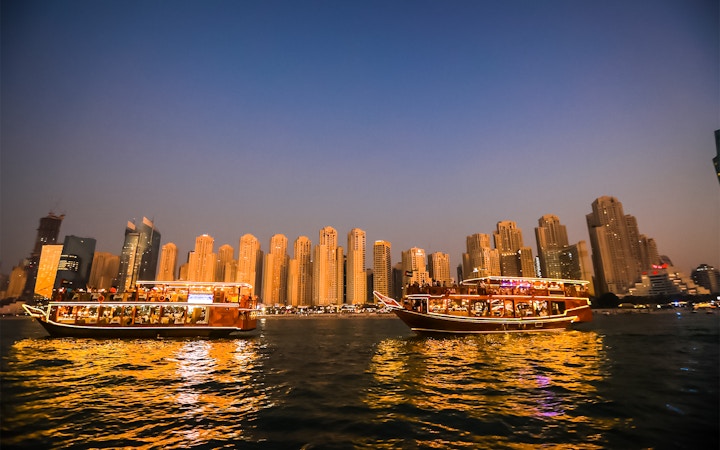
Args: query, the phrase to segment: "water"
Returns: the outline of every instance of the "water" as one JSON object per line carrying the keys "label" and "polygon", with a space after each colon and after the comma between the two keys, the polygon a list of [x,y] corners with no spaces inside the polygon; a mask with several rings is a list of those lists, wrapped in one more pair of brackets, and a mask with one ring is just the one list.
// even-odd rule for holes
{"label": "water", "polygon": [[0,320],[2,329],[1,448],[165,448],[360,449],[507,448],[715,449],[719,448],[720,396],[720,314],[654,313],[597,315],[589,330],[533,335],[497,335],[438,339],[415,337],[398,319],[371,317],[267,318],[255,338],[220,340],[107,340],[46,338],[41,327],[27,318]]}

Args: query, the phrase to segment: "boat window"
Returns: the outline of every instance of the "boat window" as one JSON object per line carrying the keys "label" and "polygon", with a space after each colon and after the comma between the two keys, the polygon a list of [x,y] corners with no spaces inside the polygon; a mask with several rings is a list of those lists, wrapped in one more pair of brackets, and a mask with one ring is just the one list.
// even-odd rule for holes
{"label": "boat window", "polygon": [[555,315],[563,314],[565,311],[565,304],[564,302],[560,302],[553,301],[551,304],[552,314]]}
{"label": "boat window", "polygon": [[114,307],[100,307],[99,310],[100,317],[99,318],[99,324],[109,324],[112,318],[113,311]]}
{"label": "boat window", "polygon": [[513,301],[511,300],[505,300],[505,304],[504,306],[505,312],[505,316],[508,317],[512,317],[514,312]]}
{"label": "boat window", "polygon": [[159,306],[144,305],[137,307],[135,317],[135,324],[148,324],[152,323],[153,318],[157,321],[159,314]]}
{"label": "boat window", "polygon": [[490,301],[491,307],[492,315],[498,317],[503,316],[504,314],[504,301],[495,299]]}
{"label": "boat window", "polygon": [[530,301],[516,301],[516,317],[525,317],[532,316],[536,315],[533,307]]}
{"label": "boat window", "polygon": [[207,308],[199,306],[193,306],[189,308],[187,316],[187,323],[198,324],[207,324]]}
{"label": "boat window", "polygon": [[77,319],[85,323],[96,323],[98,315],[98,306],[80,306],[78,312]]}
{"label": "boat window", "polygon": [[548,308],[547,301],[543,300],[542,301],[538,300],[536,300],[532,302],[532,306],[534,310],[535,315],[540,316],[547,316],[548,314]]}

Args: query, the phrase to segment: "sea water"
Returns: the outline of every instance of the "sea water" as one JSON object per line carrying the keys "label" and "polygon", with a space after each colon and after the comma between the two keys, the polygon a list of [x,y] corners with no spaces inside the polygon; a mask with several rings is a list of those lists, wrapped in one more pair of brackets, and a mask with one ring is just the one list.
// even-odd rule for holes
{"label": "sea water", "polygon": [[1,448],[154,448],[347,449],[445,448],[712,449],[719,448],[720,398],[720,314],[692,313],[686,309],[638,314],[596,314],[594,322],[580,330],[542,334],[501,334],[465,337],[429,338],[414,335],[399,319],[386,316],[269,317],[260,320],[257,336],[241,339],[156,339],[146,340],[49,338],[40,326],[28,318],[2,319],[1,403]]}

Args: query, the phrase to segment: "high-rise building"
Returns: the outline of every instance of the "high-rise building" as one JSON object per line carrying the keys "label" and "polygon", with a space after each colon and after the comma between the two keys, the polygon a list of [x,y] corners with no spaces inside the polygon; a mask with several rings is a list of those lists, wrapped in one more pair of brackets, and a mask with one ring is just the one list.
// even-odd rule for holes
{"label": "high-rise building", "polygon": [[215,273],[215,281],[220,282],[231,282],[235,279],[237,267],[235,263],[234,252],[234,248],[228,244],[224,244],[218,249]]}
{"label": "high-rise building", "polygon": [[720,272],[714,267],[707,264],[700,264],[697,268],[693,269],[691,276],[695,283],[707,289],[711,293],[716,294],[720,293]]}
{"label": "high-rise building", "polygon": [[287,236],[280,234],[276,234],[271,237],[269,253],[265,255],[263,271],[264,278],[263,283],[263,290],[262,301],[267,305],[287,305],[287,283],[289,259],[287,252]]}
{"label": "high-rise building", "polygon": [[119,267],[119,256],[106,252],[95,252],[90,275],[89,284],[92,289],[103,290],[110,290],[117,278]]}
{"label": "high-rise building", "polygon": [[449,254],[440,252],[435,252],[428,255],[428,263],[429,275],[432,281],[443,286],[451,286],[454,281],[451,275]]}
{"label": "high-rise building", "polygon": [[425,250],[415,247],[412,248],[402,252],[402,270],[404,274],[403,281],[403,286],[416,283],[421,286],[428,284],[432,281],[427,270]]}
{"label": "high-rise building", "polygon": [[312,244],[309,238],[305,236],[299,236],[294,243],[294,257],[291,262],[290,275],[288,281],[288,289],[289,303],[294,306],[308,306],[312,304]]}
{"label": "high-rise building", "polygon": [[47,299],[52,299],[61,256],[63,248],[62,244],[49,244],[43,245],[39,261],[35,286],[35,290],[34,294]]}
{"label": "high-rise building", "polygon": [[639,275],[639,265],[634,257],[631,242],[631,233],[628,229],[628,220],[624,213],[622,205],[615,197],[604,196],[596,199],[592,205],[592,213],[586,215],[592,253],[592,260],[596,278],[596,288],[599,294],[608,293],[623,294],[627,293],[629,288],[634,286],[635,281]]}
{"label": "high-rise building", "polygon": [[215,281],[216,255],[214,252],[214,239],[206,234],[196,237],[194,252],[190,252],[188,260],[188,281],[209,282]]}
{"label": "high-rise building", "polygon": [[346,302],[349,304],[361,304],[366,302],[367,298],[367,279],[365,263],[366,263],[366,232],[358,228],[353,228],[348,234],[347,261],[347,285]]}
{"label": "high-rise building", "polygon": [[84,290],[89,288],[89,277],[95,251],[96,240],[91,238],[84,238],[70,235],[65,237],[63,247],[58,266],[55,288],[66,288],[75,290],[82,289]]}
{"label": "high-rise building", "polygon": [[121,292],[134,289],[136,282],[141,280],[152,281],[156,279],[156,273],[160,248],[160,234],[152,222],[144,216],[142,221],[138,226],[133,222],[128,222],[126,227],[124,244],[121,252],[118,279],[118,288]]}
{"label": "high-rise building", "polygon": [[500,255],[499,250],[491,248],[490,237],[488,234],[477,233],[466,237],[466,253],[463,254],[463,279],[473,278],[497,275],[501,275],[500,264]]}
{"label": "high-rise building", "polygon": [[25,265],[25,284],[20,295],[26,298],[32,298],[35,288],[39,261],[43,246],[57,244],[60,228],[64,215],[57,215],[51,212],[47,216],[40,219],[35,242],[30,256]]}
{"label": "high-rise building", "polygon": [[586,241],[582,240],[575,244],[569,245],[563,248],[560,252],[559,258],[561,271],[559,279],[585,280],[590,282],[589,287],[590,294],[594,296],[594,286],[590,258]]}
{"label": "high-rise building", "polygon": [[171,242],[162,246],[160,260],[160,266],[157,277],[156,277],[158,281],[174,281],[175,277],[178,258],[178,250],[176,245]]}
{"label": "high-rise building", "polygon": [[392,278],[391,243],[383,240],[377,240],[373,246],[373,289],[383,295],[388,296],[392,296]]}
{"label": "high-rise building", "polygon": [[524,276],[531,277],[535,276],[535,267],[531,248],[523,246],[523,241],[522,232],[513,221],[501,221],[497,223],[497,231],[493,234],[496,248],[499,252],[501,271],[502,276]]}
{"label": "high-rise building", "polygon": [[239,245],[239,251],[237,269],[236,282],[248,283],[253,286],[250,290],[241,289],[242,295],[256,295],[262,292],[262,282],[263,254],[259,240],[253,234],[245,234],[240,238]]}
{"label": "high-rise building", "polygon": [[538,255],[540,263],[540,276],[547,278],[562,278],[561,274],[560,253],[564,247],[569,245],[567,233],[565,225],[561,224],[559,219],[556,215],[548,214],[541,217],[538,221],[538,225],[535,229]]}
{"label": "high-rise building", "polygon": [[328,226],[321,229],[319,233],[319,240],[314,250],[313,267],[313,304],[318,306],[337,305],[342,303],[343,297],[343,263],[344,257],[342,248],[337,246],[337,231],[332,227]]}

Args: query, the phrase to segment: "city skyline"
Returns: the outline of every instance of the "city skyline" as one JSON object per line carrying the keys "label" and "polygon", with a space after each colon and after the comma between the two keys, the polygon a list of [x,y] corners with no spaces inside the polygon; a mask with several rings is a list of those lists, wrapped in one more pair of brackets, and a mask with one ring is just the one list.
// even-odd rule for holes
{"label": "city skyline", "polygon": [[720,201],[712,159],[716,153],[714,131],[719,129],[718,6],[715,1],[657,2],[650,9],[645,2],[456,2],[442,6],[433,2],[365,2],[336,4],[309,2],[178,2],[173,3],[8,1],[2,3],[2,113],[0,272],[7,273],[31,253],[37,220],[51,211],[65,215],[60,234],[95,238],[98,252],[120,253],[125,222],[145,215],[159,228],[164,243],[175,242],[182,261],[199,233],[212,235],[216,243],[236,246],[241,235],[254,234],[265,249],[272,235],[282,233],[292,242],[329,224],[343,234],[356,227],[366,231],[368,242],[391,241],[394,262],[410,247],[449,254],[453,268],[460,263],[467,235],[493,232],[498,221],[513,221],[525,232],[526,246],[539,218],[552,213],[566,226],[570,243],[589,239],[585,218],[593,200],[604,195],[618,198],[640,227],[684,273],[702,263],[720,267]]}

